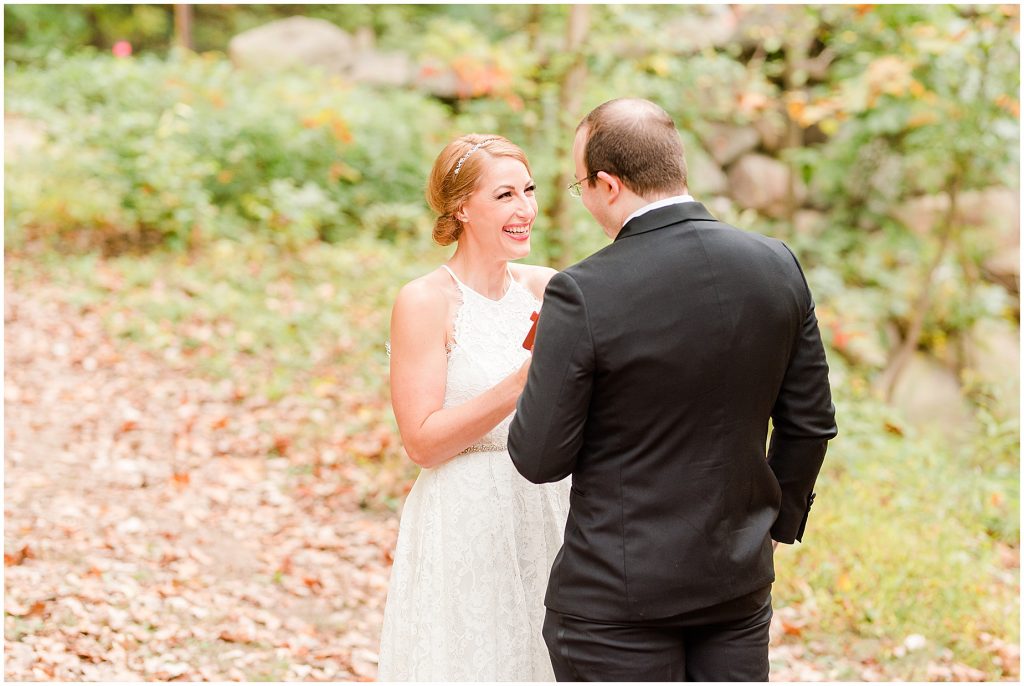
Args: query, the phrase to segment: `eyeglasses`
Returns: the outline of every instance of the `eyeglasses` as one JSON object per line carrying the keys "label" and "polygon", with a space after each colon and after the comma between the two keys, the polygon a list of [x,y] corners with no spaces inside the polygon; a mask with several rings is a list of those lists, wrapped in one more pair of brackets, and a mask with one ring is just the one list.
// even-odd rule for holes
{"label": "eyeglasses", "polygon": [[576,181],[567,187],[570,195],[576,198],[581,198],[581,188],[582,184],[597,175],[600,172],[594,172],[583,179],[581,179]]}

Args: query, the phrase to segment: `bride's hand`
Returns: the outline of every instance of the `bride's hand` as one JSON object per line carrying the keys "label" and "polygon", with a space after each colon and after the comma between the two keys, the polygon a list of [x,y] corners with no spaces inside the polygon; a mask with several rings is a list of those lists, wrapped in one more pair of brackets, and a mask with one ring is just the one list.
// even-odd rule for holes
{"label": "bride's hand", "polygon": [[532,355],[529,355],[519,369],[513,374],[517,384],[520,394],[525,386],[525,385],[532,360]]}

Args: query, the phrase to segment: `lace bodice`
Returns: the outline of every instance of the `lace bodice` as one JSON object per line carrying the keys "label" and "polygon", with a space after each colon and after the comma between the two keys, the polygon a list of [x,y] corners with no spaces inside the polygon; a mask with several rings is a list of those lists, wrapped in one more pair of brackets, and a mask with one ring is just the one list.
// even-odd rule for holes
{"label": "lace bodice", "polygon": [[[454,321],[453,342],[448,353],[447,380],[444,406],[449,407],[461,404],[484,392],[518,369],[530,354],[521,345],[533,323],[529,316],[540,308],[540,304],[528,289],[512,278],[506,293],[498,300],[489,299],[463,284],[448,267],[444,266],[456,283],[462,300]],[[504,449],[507,443],[508,430],[513,415],[511,414],[469,449]]]}

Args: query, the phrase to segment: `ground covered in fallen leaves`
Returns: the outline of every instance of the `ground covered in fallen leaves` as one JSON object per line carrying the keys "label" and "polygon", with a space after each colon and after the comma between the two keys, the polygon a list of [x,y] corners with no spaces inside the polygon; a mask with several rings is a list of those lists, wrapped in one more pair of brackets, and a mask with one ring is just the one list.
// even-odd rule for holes
{"label": "ground covered in fallen leaves", "polygon": [[97,319],[62,302],[61,293],[42,287],[28,295],[7,288],[5,306],[5,678],[12,680],[372,680],[397,518],[361,510],[353,487],[363,476],[340,468],[329,482],[296,471],[286,457],[267,457],[274,421],[286,421],[287,405],[236,396],[230,383],[215,384],[183,373],[131,345],[106,339]]}
{"label": "ground covered in fallen leaves", "polygon": [[[289,455],[283,426],[296,421],[287,398],[273,401],[246,393],[230,380],[211,381],[179,360],[175,364],[127,340],[109,338],[96,311],[70,303],[63,288],[44,282],[14,287],[8,281],[5,298],[5,678],[9,680],[334,680],[372,680],[398,515],[382,507],[367,507],[364,496],[374,475],[342,456],[323,474]],[[797,607],[779,609],[772,626],[772,680],[895,679],[871,653],[836,656],[835,645],[822,645],[801,635],[805,621]],[[950,660],[924,667],[930,679],[980,680],[986,675]],[[906,652],[921,647],[908,638]]]}

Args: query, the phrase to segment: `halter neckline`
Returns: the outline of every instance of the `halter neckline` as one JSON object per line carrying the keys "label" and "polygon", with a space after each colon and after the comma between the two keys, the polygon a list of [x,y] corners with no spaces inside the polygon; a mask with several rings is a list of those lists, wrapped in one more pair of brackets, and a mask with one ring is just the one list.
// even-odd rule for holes
{"label": "halter neckline", "polygon": [[490,302],[495,303],[502,302],[509,294],[512,290],[516,281],[512,275],[510,267],[506,266],[506,272],[509,278],[509,284],[502,295],[497,299],[493,299],[480,293],[471,287],[462,282],[456,275],[452,269],[446,264],[440,265],[449,273],[459,287],[469,291],[481,298]]}

